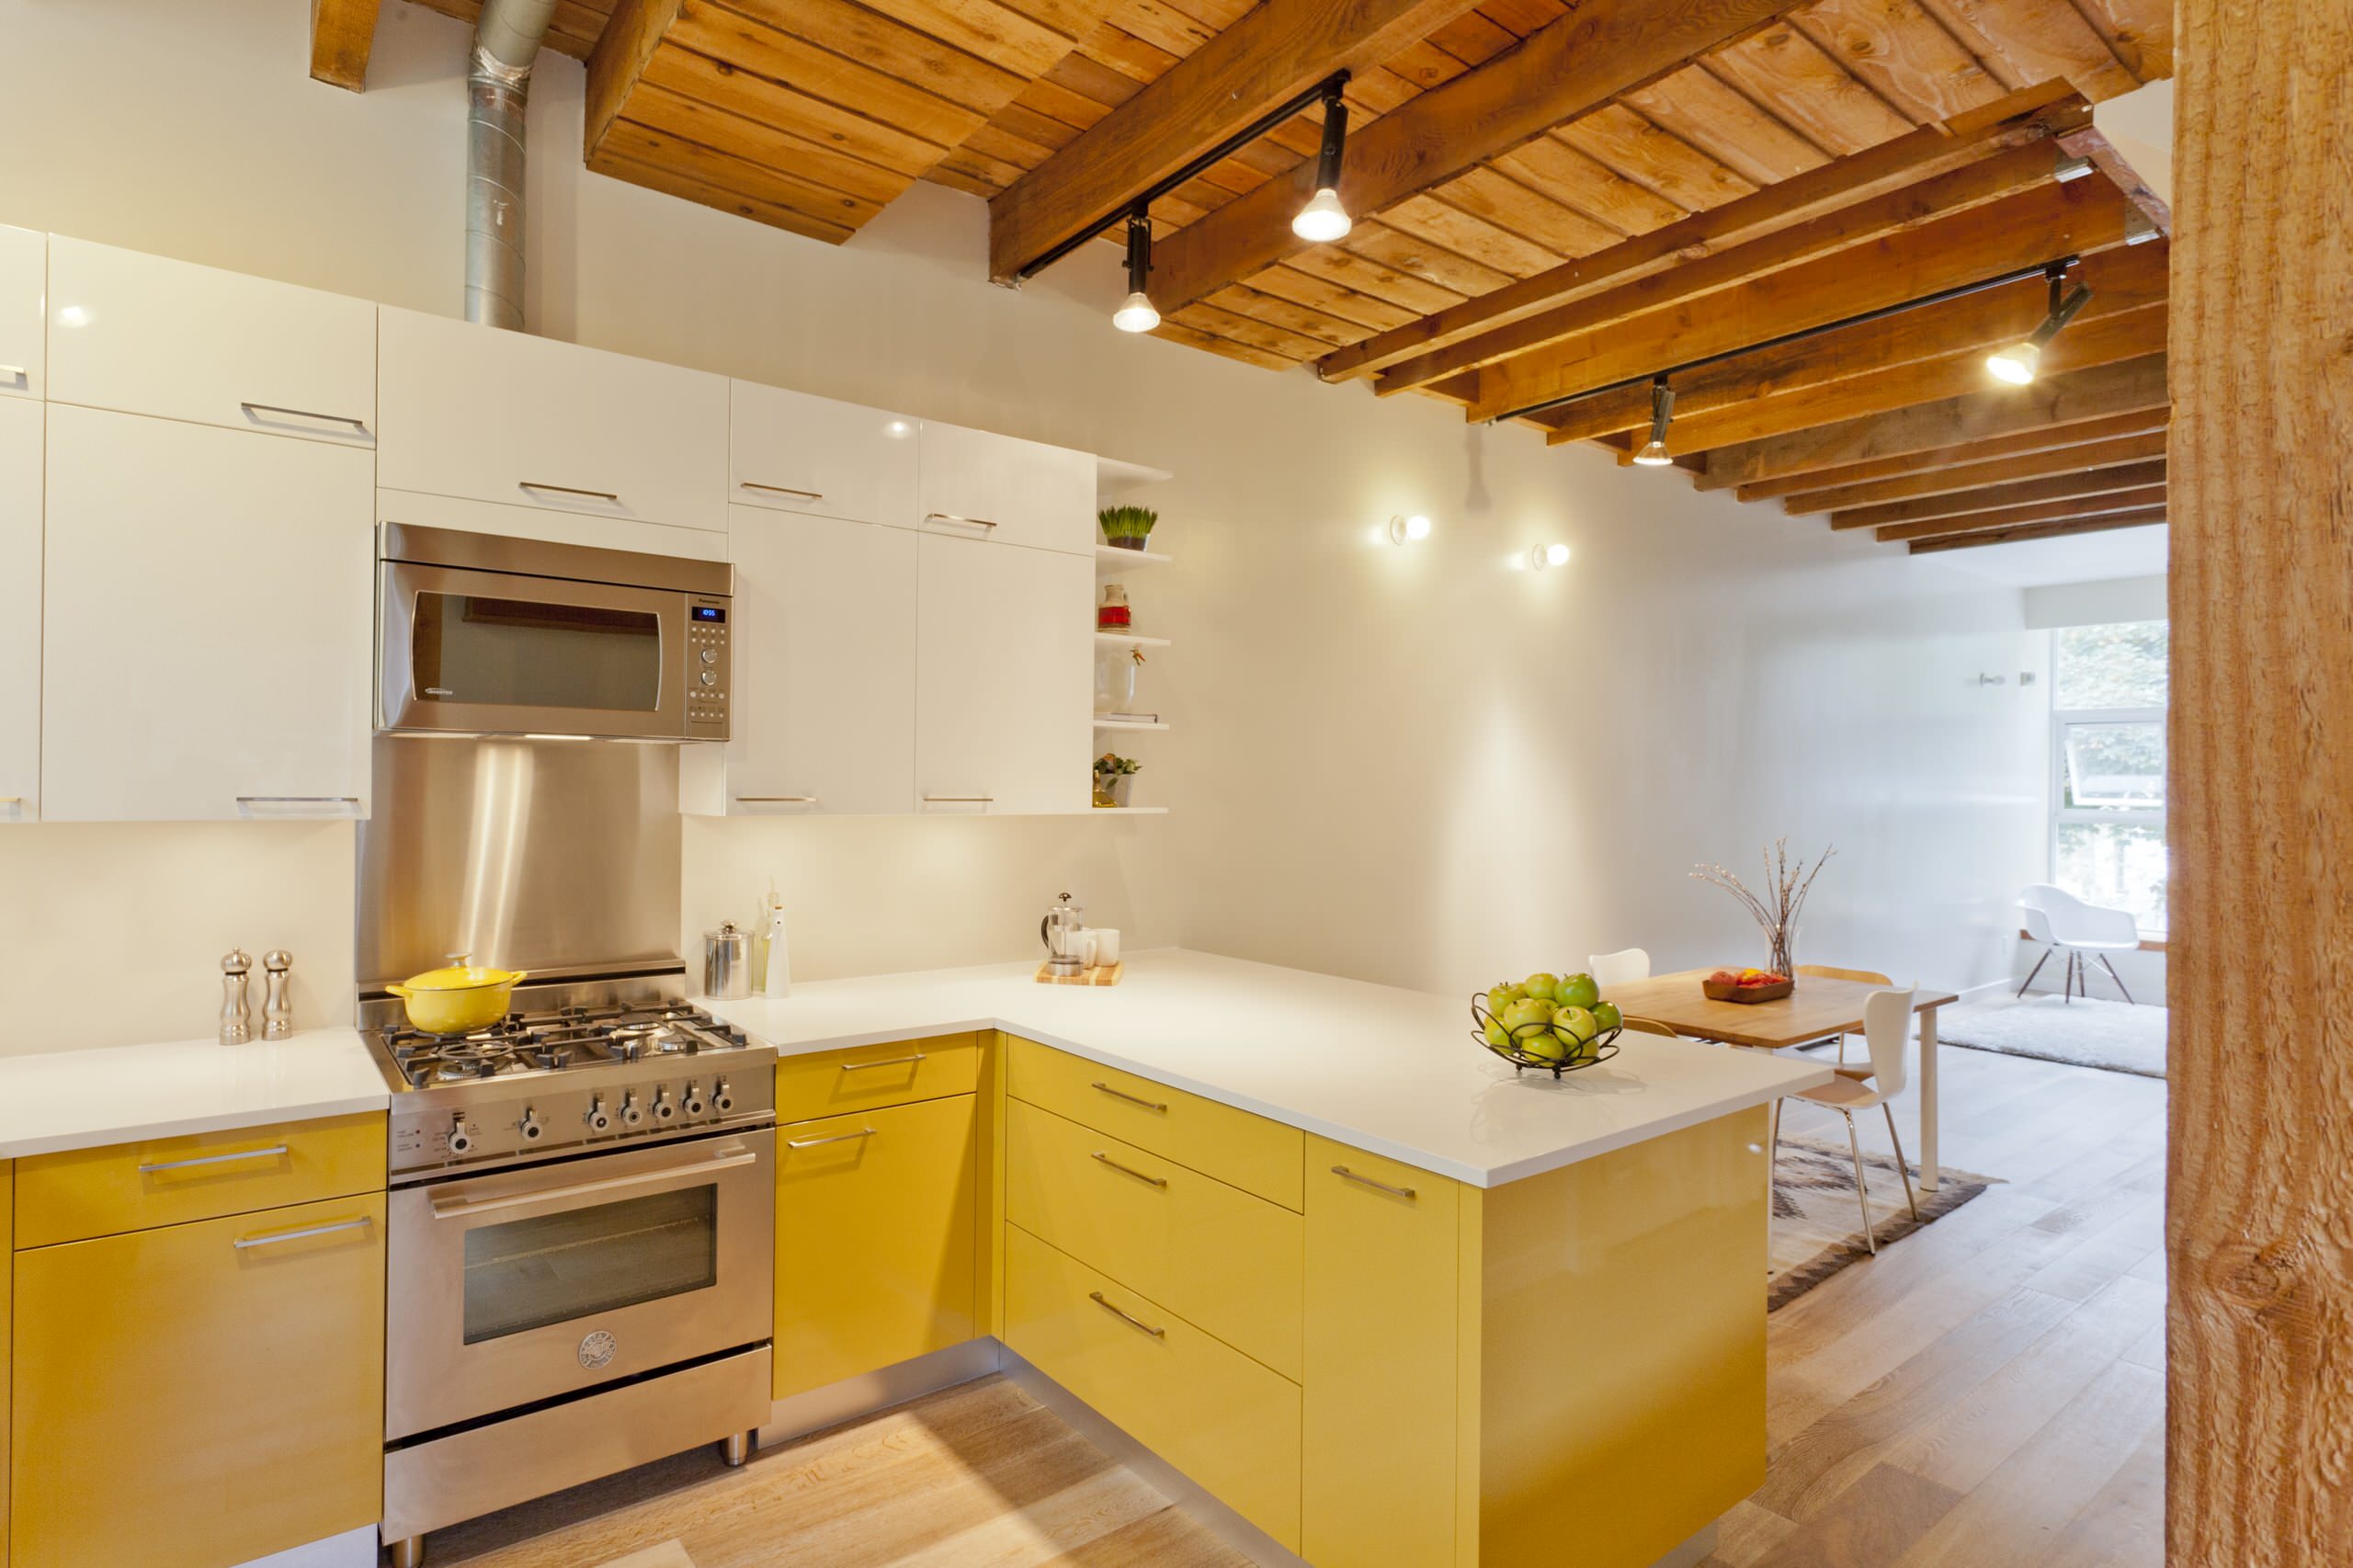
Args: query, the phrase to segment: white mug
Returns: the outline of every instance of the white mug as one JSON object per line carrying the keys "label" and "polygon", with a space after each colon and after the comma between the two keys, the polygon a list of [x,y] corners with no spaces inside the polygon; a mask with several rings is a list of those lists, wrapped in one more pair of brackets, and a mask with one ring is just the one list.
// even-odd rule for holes
{"label": "white mug", "polygon": [[1092,928],[1074,928],[1069,934],[1069,951],[1084,969],[1095,966],[1097,932]]}
{"label": "white mug", "polygon": [[1117,928],[1089,928],[1087,934],[1092,939],[1092,964],[1108,967],[1120,963],[1120,934]]}

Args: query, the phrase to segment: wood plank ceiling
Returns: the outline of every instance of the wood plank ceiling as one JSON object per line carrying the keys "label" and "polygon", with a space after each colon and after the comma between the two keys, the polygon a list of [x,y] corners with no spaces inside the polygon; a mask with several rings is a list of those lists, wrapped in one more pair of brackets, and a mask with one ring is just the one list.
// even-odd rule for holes
{"label": "wood plank ceiling", "polygon": [[[1287,233],[1321,136],[1319,108],[1304,109],[1153,202],[1159,335],[1249,363],[1449,400],[1475,419],[1512,418],[1554,443],[1599,439],[1626,460],[1648,432],[1652,375],[1673,368],[1677,403],[1667,446],[1693,481],[1928,551],[2163,520],[2167,213],[2091,126],[2087,105],[2172,73],[2168,0],[1817,0],[1797,6],[1724,0],[1352,0],[1390,31],[1358,28],[1347,90],[1351,154],[1341,190],[1358,222],[1341,242],[1312,246]],[[992,199],[1001,242],[1029,193],[1068,171],[1055,157],[1253,12],[1253,0],[561,0],[550,46],[589,61],[587,162],[597,171],[833,243],[845,240],[918,177]],[[2030,332],[2045,312],[2045,280],[2032,276],[1788,343],[1777,340],[2066,258],[2093,301],[2051,345],[2031,387],[1992,388],[1984,355]],[[1317,0],[1262,0],[1253,28],[1299,52],[1340,33]],[[1272,62],[1211,56],[1195,73],[1279,92]],[[1109,129],[1190,92],[1173,79]],[[2092,176],[2059,182],[2063,154],[2092,161]],[[1622,82],[1591,62],[1610,50],[1632,61]],[[1390,39],[1441,17],[1426,34],[1388,53]],[[467,19],[472,0],[418,0]],[[1653,63],[1640,50],[1706,43]]]}

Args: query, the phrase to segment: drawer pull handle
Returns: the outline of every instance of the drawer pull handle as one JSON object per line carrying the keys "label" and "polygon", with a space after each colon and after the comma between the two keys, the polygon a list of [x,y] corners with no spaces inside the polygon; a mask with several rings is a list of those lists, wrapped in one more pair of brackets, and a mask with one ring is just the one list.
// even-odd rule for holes
{"label": "drawer pull handle", "polygon": [[19,806],[23,804],[23,796],[0,796],[0,806]]}
{"label": "drawer pull handle", "polygon": [[537,482],[518,482],[518,488],[533,492],[542,492],[602,500],[620,505],[621,497],[615,493]]}
{"label": "drawer pull handle", "polygon": [[1336,1165],[1331,1168],[1333,1173],[1346,1180],[1393,1196],[1408,1199],[1415,1199],[1418,1194],[1415,1188],[1392,1185],[1354,1172],[1345,1165]]}
{"label": "drawer pull handle", "polygon": [[178,1169],[208,1166],[226,1163],[272,1158],[287,1155],[290,1152],[289,1145],[282,1143],[264,1148],[142,1165],[137,1167],[138,1174],[146,1175]]}
{"label": "drawer pull handle", "polygon": [[[368,429],[365,421],[355,417],[245,401],[239,403],[240,408],[251,415],[274,415],[346,425],[363,433]],[[0,367],[0,373],[7,373],[7,368]],[[21,376],[22,371],[13,372]]]}
{"label": "drawer pull handle", "polygon": [[801,1140],[789,1140],[785,1146],[790,1150],[800,1150],[831,1144],[864,1140],[877,1135],[876,1131],[870,1128],[857,1131]]}
{"label": "drawer pull handle", "polygon": [[1092,1158],[1115,1171],[1158,1188],[1165,1189],[1169,1184],[1166,1178],[1151,1176],[1114,1161],[1102,1152],[1095,1152]]}
{"label": "drawer pull handle", "polygon": [[0,365],[0,379],[29,381],[28,372],[24,366]]}
{"label": "drawer pull handle", "polygon": [[801,795],[752,796],[740,795],[733,798],[739,803],[796,803],[817,804],[819,797]]}
{"label": "drawer pull handle", "polygon": [[814,501],[824,498],[824,493],[793,487],[779,486],[746,481],[739,483],[739,487],[747,490],[791,496]]}
{"label": "drawer pull handle", "polygon": [[991,529],[997,528],[1000,524],[990,520],[936,511],[926,514],[926,520]]}
{"label": "drawer pull handle", "polygon": [[247,805],[358,805],[359,798],[351,796],[272,795],[240,795],[234,798],[237,804]]}
{"label": "drawer pull handle", "polygon": [[994,796],[945,796],[926,794],[923,798],[926,803],[993,803]]}
{"label": "drawer pull handle", "polygon": [[907,1056],[865,1062],[845,1062],[840,1065],[840,1071],[847,1072],[923,1063],[927,1058],[923,1052],[917,1052]]}
{"label": "drawer pull handle", "polygon": [[357,1219],[234,1238],[232,1245],[241,1251],[321,1236],[369,1228],[373,1222],[370,1217],[363,1216]]}
{"label": "drawer pull handle", "polygon": [[1165,1329],[1149,1324],[1129,1313],[1109,1301],[1100,1291],[1089,1292],[1089,1299],[1131,1325],[1154,1337],[1165,1339]]}
{"label": "drawer pull handle", "polygon": [[1121,1091],[1097,1080],[1091,1085],[1097,1090],[1113,1097],[1148,1109],[1160,1114],[1165,1114],[1170,1108],[1166,1103],[1151,1101]]}

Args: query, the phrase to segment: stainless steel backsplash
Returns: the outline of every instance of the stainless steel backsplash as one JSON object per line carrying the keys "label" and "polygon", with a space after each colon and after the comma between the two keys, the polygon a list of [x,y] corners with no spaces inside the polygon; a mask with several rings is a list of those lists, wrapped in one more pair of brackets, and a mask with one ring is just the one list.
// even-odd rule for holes
{"label": "stainless steel backsplash", "polygon": [[676,747],[611,743],[378,736],[373,744],[373,814],[358,830],[357,979],[363,991],[442,964],[460,951],[481,963],[550,974],[676,963],[681,893],[678,761]]}

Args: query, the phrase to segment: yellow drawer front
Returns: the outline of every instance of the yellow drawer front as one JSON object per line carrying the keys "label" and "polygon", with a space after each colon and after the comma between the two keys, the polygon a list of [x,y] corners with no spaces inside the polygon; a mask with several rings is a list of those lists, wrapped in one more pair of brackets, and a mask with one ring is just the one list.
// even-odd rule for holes
{"label": "yellow drawer front", "polygon": [[1017,1226],[1006,1227],[1006,1343],[1023,1358],[1290,1550],[1298,1550],[1300,1517],[1301,1395],[1298,1387],[1155,1303],[1070,1258]]}
{"label": "yellow drawer front", "polygon": [[786,1127],[779,1133],[773,1394],[780,1399],[963,1342],[978,1335],[974,1221],[977,1182],[975,1097],[965,1095]]}
{"label": "yellow drawer front", "polygon": [[1119,1140],[1111,1139],[1024,1102],[1008,1107],[1006,1200],[1007,1218],[1057,1247],[1176,1311],[1186,1319],[1291,1380],[1302,1376],[1302,1216]]}
{"label": "yellow drawer front", "polygon": [[0,1160],[0,1568],[6,1568],[8,1561],[8,1436],[10,1392],[10,1378],[6,1349],[11,1339],[11,1306],[13,1274],[11,1236],[13,1215],[12,1163]]}
{"label": "yellow drawer front", "polygon": [[975,1092],[977,1082],[977,1036],[965,1033],[781,1059],[775,1069],[778,1119],[784,1123]]}
{"label": "yellow drawer front", "polygon": [[384,1189],[386,1183],[386,1116],[379,1111],[293,1123],[160,1139],[26,1158],[17,1162],[16,1247],[23,1249]]}
{"label": "yellow drawer front", "polygon": [[381,1194],[149,1230],[17,1254],[11,1504],[13,1568],[214,1568],[250,1561],[374,1523],[381,1515],[385,1199]]}
{"label": "yellow drawer front", "polygon": [[1009,1092],[1015,1096],[1296,1210],[1302,1208],[1304,1135],[1298,1130],[1030,1041],[1011,1037]]}

